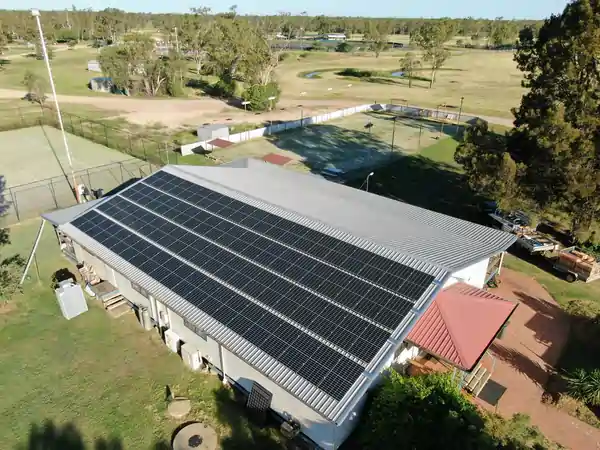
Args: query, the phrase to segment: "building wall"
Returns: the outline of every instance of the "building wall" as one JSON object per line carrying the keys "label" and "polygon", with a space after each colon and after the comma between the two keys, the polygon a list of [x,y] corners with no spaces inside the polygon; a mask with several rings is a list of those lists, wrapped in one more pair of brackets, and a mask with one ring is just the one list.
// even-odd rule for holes
{"label": "building wall", "polygon": [[131,302],[139,306],[144,307],[150,309],[150,299],[142,295],[133,289],[130,281],[124,276],[118,272],[114,270],[116,286],[124,297]]}
{"label": "building wall", "polygon": [[302,425],[302,432],[325,450],[333,450],[337,448],[345,436],[341,434],[337,426],[307,406],[292,395],[232,353],[226,349],[222,348],[224,365],[226,375],[248,391],[252,389],[253,383],[256,381],[273,394],[271,408],[284,417],[289,414]]}
{"label": "building wall", "polygon": [[487,258],[455,273],[449,278],[444,286],[446,288],[454,284],[462,281],[478,288],[483,288],[485,283],[487,269],[489,262],[489,258]]}

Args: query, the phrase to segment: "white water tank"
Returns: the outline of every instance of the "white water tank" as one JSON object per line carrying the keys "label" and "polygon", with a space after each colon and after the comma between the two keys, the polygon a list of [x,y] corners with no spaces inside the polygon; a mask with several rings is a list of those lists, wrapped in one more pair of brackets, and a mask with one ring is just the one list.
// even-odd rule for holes
{"label": "white water tank", "polygon": [[82,290],[80,285],[75,283],[71,280],[66,280],[59,283],[59,287],[55,291],[56,297],[61,311],[64,317],[69,320],[89,310]]}
{"label": "white water tank", "polygon": [[200,351],[190,343],[186,343],[181,346],[181,356],[184,363],[187,367],[194,371],[200,370],[202,366],[202,361]]}

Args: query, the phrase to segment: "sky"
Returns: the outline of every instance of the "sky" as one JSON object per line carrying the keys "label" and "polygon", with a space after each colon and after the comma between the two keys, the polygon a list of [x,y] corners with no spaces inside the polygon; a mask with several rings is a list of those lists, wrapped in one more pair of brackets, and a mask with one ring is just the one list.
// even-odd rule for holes
{"label": "sky", "polygon": [[230,4],[237,4],[239,14],[271,14],[279,12],[301,13],[305,11],[310,15],[383,17],[469,17],[488,18],[503,17],[507,19],[541,19],[563,10],[569,0],[495,0],[491,1],[469,0],[440,0],[418,1],[377,0],[375,4],[362,0],[342,0],[334,1],[312,0],[232,0],[228,2],[212,0],[51,0],[1,0],[0,5],[1,9],[24,9],[37,8],[43,10],[56,10],[68,8],[74,5],[78,8],[102,9],[110,7],[131,11],[160,12],[188,12],[190,7],[209,6],[216,12],[226,10]]}

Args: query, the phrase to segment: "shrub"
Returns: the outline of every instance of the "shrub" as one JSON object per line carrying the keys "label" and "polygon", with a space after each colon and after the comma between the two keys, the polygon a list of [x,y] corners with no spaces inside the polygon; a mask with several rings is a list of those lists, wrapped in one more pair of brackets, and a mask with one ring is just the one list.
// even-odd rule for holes
{"label": "shrub", "polygon": [[352,51],[353,50],[353,46],[347,42],[341,42],[336,46],[335,51],[337,52],[348,53]]}
{"label": "shrub", "polygon": [[346,68],[336,74],[343,76],[348,76],[362,78],[368,78],[373,76],[374,74],[372,71],[356,69],[352,68]]}
{"label": "shrub", "polygon": [[75,39],[71,40],[70,40],[67,42],[68,48],[72,50],[76,46],[77,42],[77,40],[73,40]]}
{"label": "shrub", "polygon": [[316,40],[313,43],[309,49],[309,50],[314,51],[321,51],[325,50],[325,47],[321,41]]}
{"label": "shrub", "polygon": [[570,396],[592,406],[600,406],[600,369],[587,370],[583,369],[576,369],[564,375],[567,385],[567,391]]}
{"label": "shrub", "polygon": [[[255,111],[268,111],[278,103],[281,92],[279,86],[276,82],[272,82],[266,85],[254,85],[245,90],[242,96],[244,100],[249,102],[248,109]],[[269,97],[275,97],[275,100],[269,100]]]}
{"label": "shrub", "polygon": [[230,98],[235,96],[237,88],[236,89],[236,84],[235,80],[228,80],[221,78],[212,85],[210,89],[210,94],[222,97]]}

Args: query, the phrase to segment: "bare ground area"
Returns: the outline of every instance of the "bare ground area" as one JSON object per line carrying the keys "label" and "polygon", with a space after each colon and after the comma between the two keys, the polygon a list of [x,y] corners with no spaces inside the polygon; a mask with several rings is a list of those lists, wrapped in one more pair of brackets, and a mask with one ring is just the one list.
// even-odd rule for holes
{"label": "bare ground area", "polygon": [[[304,99],[300,100],[288,99],[283,99],[274,111],[262,113],[247,112],[232,106],[221,100],[209,97],[194,99],[144,99],[110,95],[89,97],[85,96],[59,95],[59,101],[70,104],[91,105],[99,109],[114,111],[122,111],[121,117],[132,123],[141,124],[148,124],[161,123],[165,126],[173,128],[184,126],[195,126],[205,123],[235,123],[296,120],[302,115],[306,116],[360,104],[357,100],[328,98],[318,100]],[[0,98],[17,99],[23,97],[25,93],[19,90],[7,89],[0,89]],[[512,120],[500,117],[481,117],[490,122],[506,126],[512,126]]]}

